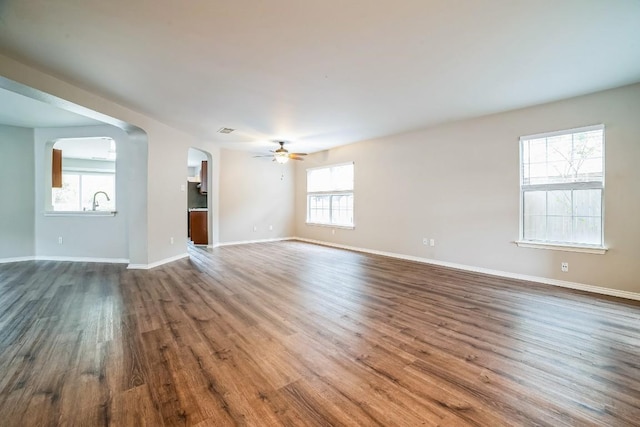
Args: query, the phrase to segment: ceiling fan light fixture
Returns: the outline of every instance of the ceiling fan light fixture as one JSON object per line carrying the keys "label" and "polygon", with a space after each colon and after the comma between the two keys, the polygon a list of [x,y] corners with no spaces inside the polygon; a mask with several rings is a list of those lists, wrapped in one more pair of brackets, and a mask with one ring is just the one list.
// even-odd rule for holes
{"label": "ceiling fan light fixture", "polygon": [[274,155],[276,162],[283,164],[287,163],[289,159],[288,153],[286,152],[275,152]]}

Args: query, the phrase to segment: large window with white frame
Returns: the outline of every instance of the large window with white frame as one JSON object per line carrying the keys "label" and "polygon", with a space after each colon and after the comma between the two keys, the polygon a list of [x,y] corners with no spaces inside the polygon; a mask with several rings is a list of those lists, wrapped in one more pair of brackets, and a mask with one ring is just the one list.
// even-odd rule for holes
{"label": "large window with white frame", "polygon": [[354,227],[354,164],[351,163],[308,169],[307,174],[307,223],[312,224],[350,227]]}
{"label": "large window with white frame", "polygon": [[604,125],[598,125],[582,128],[529,136],[520,138],[520,160],[521,226],[520,241],[526,243],[603,248],[604,152]]}

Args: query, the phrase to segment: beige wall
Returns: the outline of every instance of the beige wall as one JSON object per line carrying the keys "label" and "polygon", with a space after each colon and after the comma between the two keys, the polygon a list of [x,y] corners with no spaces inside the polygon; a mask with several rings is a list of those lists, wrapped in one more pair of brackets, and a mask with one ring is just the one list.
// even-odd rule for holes
{"label": "beige wall", "polygon": [[[296,213],[295,235],[305,238],[483,268],[593,285],[631,292],[640,292],[640,169],[640,84],[516,111],[443,125],[419,131],[349,145],[310,156],[309,161],[297,168]],[[604,255],[589,254],[517,247],[513,242],[519,238],[519,136],[605,123],[606,132],[605,244],[611,249]],[[355,230],[336,229],[336,235],[331,235],[331,228],[305,225],[305,167],[355,161]],[[436,247],[423,246],[423,237],[436,239]],[[559,271],[562,260],[569,262],[570,272]]]}
{"label": "beige wall", "polygon": [[[0,54],[0,75],[17,82],[88,108],[87,114],[112,124],[131,124],[144,131],[130,134],[132,162],[129,234],[129,255],[132,263],[149,264],[172,258],[186,252],[186,239],[181,240],[186,226],[186,193],[180,189],[184,184],[188,147],[195,147],[210,153],[213,169],[221,172],[210,177],[213,243],[266,239],[295,235],[307,238],[485,268],[589,284],[640,293],[640,220],[640,169],[636,165],[640,156],[640,84],[546,105],[435,127],[428,129],[350,145],[311,156],[296,168],[295,180],[280,180],[280,167],[269,162],[261,163],[246,153],[219,150],[212,144],[192,137],[151,118]],[[599,123],[606,124],[606,150],[605,243],[610,249],[606,256],[515,247],[513,242],[518,236],[518,137],[524,135],[583,126]],[[339,230],[332,236],[330,228],[305,226],[305,168],[355,160],[356,179],[355,230]],[[437,239],[433,248],[422,245],[422,237]],[[570,262],[570,273],[560,273],[560,261]]]}
{"label": "beige wall", "polygon": [[220,243],[226,243],[289,237],[293,236],[294,212],[294,168],[291,162],[283,166],[264,158],[253,158],[251,153],[227,150],[220,150]]}

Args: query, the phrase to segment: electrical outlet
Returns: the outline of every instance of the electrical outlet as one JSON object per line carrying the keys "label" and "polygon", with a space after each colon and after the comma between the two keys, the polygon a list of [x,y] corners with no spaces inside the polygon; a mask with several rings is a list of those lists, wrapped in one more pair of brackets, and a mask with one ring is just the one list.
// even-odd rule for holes
{"label": "electrical outlet", "polygon": [[569,266],[568,262],[562,262],[561,265],[561,271],[564,272],[568,272],[569,270]]}
{"label": "electrical outlet", "polygon": [[170,237],[170,244],[173,245],[174,243],[174,237]]}
{"label": "electrical outlet", "polygon": [[273,231],[273,225],[269,225],[269,231]]}
{"label": "electrical outlet", "polygon": [[423,241],[423,245],[428,245],[429,243],[429,239],[427,238],[423,238],[422,243]]}
{"label": "electrical outlet", "polygon": [[58,238],[58,244],[62,245],[63,243],[63,238],[64,237],[60,236]]}
{"label": "electrical outlet", "polygon": [[335,235],[336,230],[334,229],[332,229],[332,235]]}
{"label": "electrical outlet", "polygon": [[434,247],[435,245],[435,239],[430,239],[429,242],[429,246]]}
{"label": "electrical outlet", "polygon": [[253,226],[253,230],[255,233],[258,229],[258,227],[257,226]]}

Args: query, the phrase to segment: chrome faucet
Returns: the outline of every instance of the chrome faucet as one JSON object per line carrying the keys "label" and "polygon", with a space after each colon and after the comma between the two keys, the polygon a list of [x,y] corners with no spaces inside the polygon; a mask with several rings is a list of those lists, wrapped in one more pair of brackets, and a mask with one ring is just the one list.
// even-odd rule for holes
{"label": "chrome faucet", "polygon": [[97,201],[96,200],[96,196],[101,193],[105,195],[107,201],[110,201],[110,199],[107,193],[103,191],[96,191],[93,196],[92,211],[96,211],[96,209],[99,205]]}

